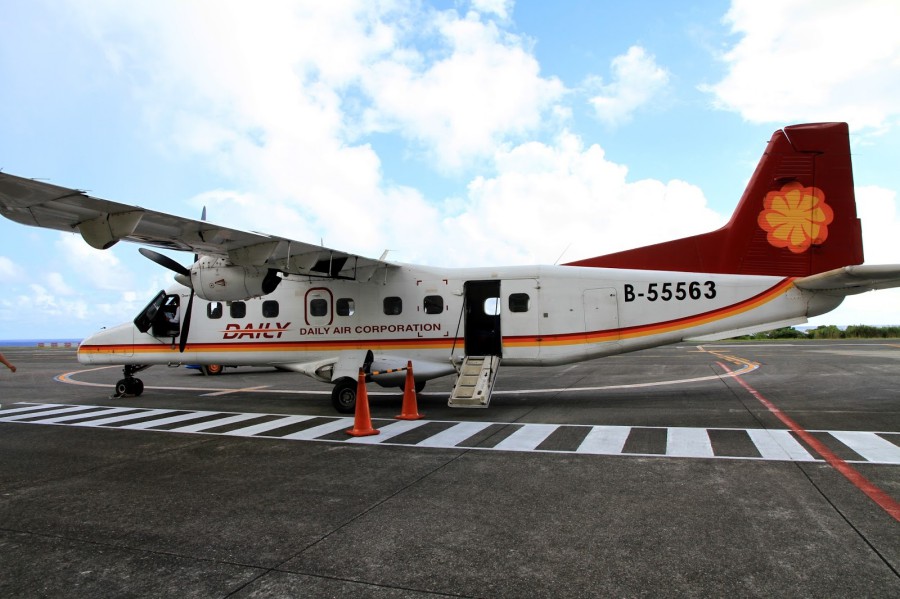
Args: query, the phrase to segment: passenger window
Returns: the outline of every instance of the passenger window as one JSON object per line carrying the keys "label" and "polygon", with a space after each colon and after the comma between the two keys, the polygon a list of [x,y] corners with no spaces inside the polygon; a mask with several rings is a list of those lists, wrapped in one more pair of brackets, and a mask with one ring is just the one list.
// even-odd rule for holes
{"label": "passenger window", "polygon": [[401,314],[402,310],[402,298],[393,296],[384,298],[383,303],[383,311],[385,315],[397,315]]}
{"label": "passenger window", "polygon": [[483,306],[484,314],[490,316],[496,316],[500,314],[500,298],[493,297],[485,299]]}
{"label": "passenger window", "polygon": [[320,298],[315,298],[310,301],[309,308],[309,312],[310,316],[315,317],[322,317],[327,315],[328,311],[328,301],[324,299]]}
{"label": "passenger window", "polygon": [[352,315],[355,311],[355,303],[353,299],[347,298],[339,298],[336,303],[336,311],[339,316],[348,316]]}
{"label": "passenger window", "polygon": [[265,300],[262,305],[262,313],[263,317],[268,318],[276,318],[279,314],[279,305],[277,301],[273,300]]}
{"label": "passenger window", "polygon": [[444,310],[444,302],[442,296],[431,295],[424,298],[424,310],[426,314],[441,314]]}
{"label": "passenger window", "polygon": [[221,302],[211,302],[207,304],[207,315],[209,319],[220,319],[223,314],[223,306]]}
{"label": "passenger window", "polygon": [[530,296],[526,293],[514,293],[509,296],[508,303],[510,312],[527,312],[529,309]]}
{"label": "passenger window", "polygon": [[230,308],[230,317],[238,319],[246,317],[246,303],[242,301],[235,301],[231,303]]}

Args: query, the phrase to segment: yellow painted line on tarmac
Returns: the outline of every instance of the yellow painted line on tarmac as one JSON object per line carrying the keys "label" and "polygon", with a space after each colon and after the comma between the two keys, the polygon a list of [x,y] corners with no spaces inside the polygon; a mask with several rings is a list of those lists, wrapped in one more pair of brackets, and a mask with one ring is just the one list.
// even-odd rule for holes
{"label": "yellow painted line on tarmac", "polygon": [[[712,350],[706,350],[701,347],[701,352],[710,354],[739,366],[739,369],[724,373],[703,376],[626,384],[534,389],[496,390],[492,395],[522,395],[545,394],[565,392],[580,392],[648,388],[702,382],[742,376],[756,370],[761,366],[757,363],[735,356],[728,355]],[[177,391],[206,392],[206,396],[226,395],[243,392],[322,395],[330,395],[332,390],[321,390],[272,389],[268,386],[241,388],[154,386],[146,386],[145,389]],[[69,372],[55,377],[57,381],[69,384],[98,387],[110,387],[110,384],[85,382],[76,380],[73,376],[106,368],[116,368],[116,366],[105,366],[103,367]],[[376,392],[369,392],[369,395],[396,395],[394,392]]]}

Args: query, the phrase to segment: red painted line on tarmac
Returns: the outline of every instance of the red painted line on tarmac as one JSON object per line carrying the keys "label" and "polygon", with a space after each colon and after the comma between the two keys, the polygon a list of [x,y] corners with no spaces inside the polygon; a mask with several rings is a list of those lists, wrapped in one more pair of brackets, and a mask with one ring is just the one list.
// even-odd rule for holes
{"label": "red painted line on tarmac", "polygon": [[[732,377],[740,384],[793,432],[824,458],[826,462],[838,471],[854,485],[873,500],[885,511],[897,521],[900,522],[900,503],[895,500],[846,462],[833,453],[830,449],[809,433],[740,377]],[[724,363],[717,362],[723,369],[730,373],[732,372]]]}

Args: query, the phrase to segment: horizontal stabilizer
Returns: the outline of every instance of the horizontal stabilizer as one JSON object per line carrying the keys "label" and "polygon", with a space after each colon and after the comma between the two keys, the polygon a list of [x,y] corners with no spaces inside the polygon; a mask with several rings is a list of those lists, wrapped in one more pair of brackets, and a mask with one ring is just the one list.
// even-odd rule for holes
{"label": "horizontal stabilizer", "polygon": [[802,290],[819,292],[827,295],[840,296],[852,295],[874,290],[900,287],[900,263],[889,265],[864,265],[846,266],[795,280],[793,285]]}

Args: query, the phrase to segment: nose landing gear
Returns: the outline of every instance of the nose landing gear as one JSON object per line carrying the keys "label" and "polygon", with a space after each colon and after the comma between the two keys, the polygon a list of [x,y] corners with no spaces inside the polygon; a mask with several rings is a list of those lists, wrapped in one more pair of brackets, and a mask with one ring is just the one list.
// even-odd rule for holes
{"label": "nose landing gear", "polygon": [[114,398],[119,398],[127,396],[139,396],[143,393],[144,385],[141,380],[132,375],[149,367],[149,365],[125,365],[123,369],[124,378],[118,381],[115,387],[115,391]]}

